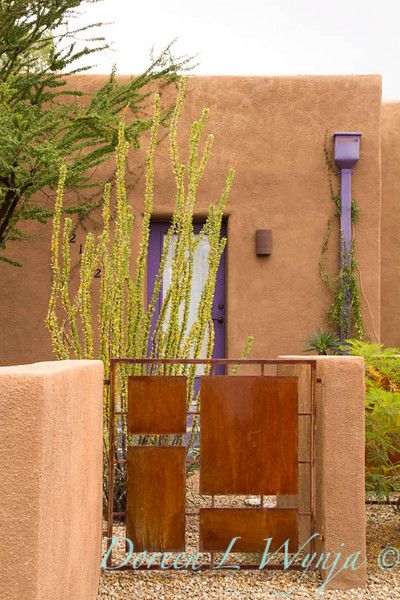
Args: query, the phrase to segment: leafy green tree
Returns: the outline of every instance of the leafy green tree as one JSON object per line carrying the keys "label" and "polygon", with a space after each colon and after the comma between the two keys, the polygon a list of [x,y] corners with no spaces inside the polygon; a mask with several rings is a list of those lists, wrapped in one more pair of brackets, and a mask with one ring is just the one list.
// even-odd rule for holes
{"label": "leafy green tree", "polygon": [[[98,0],[0,0],[0,259],[18,265],[17,261],[12,260],[2,253],[9,242],[26,238],[26,234],[20,226],[22,222],[32,220],[44,222],[53,215],[53,203],[48,201],[48,190],[54,189],[57,183],[60,165],[66,161],[68,168],[65,186],[72,189],[93,188],[93,193],[77,204],[68,208],[69,213],[77,213],[81,219],[100,202],[97,192],[100,183],[93,175],[95,168],[111,156],[117,143],[121,110],[126,113],[125,137],[133,147],[138,147],[142,133],[151,127],[152,120],[144,117],[143,112],[149,92],[148,84],[160,79],[163,85],[175,80],[177,71],[188,67],[191,58],[173,58],[170,44],[144,73],[123,84],[116,81],[114,71],[103,86],[82,102],[83,93],[68,86],[68,75],[88,70],[89,66],[82,66],[82,59],[105,49],[107,45],[103,37],[95,36],[99,23],[71,29],[71,21],[77,9]],[[43,192],[43,199],[33,196],[39,191]],[[161,117],[161,123],[170,116],[168,112]]]}

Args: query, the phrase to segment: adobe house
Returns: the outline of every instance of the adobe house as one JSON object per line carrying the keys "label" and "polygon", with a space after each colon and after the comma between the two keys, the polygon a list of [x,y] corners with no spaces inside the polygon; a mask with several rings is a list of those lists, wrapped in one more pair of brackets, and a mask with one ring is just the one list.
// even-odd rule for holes
{"label": "adobe house", "polygon": [[[353,197],[360,207],[360,215],[353,232],[360,275],[362,307],[365,329],[370,338],[388,345],[400,344],[400,213],[398,207],[400,185],[400,104],[382,104],[381,77],[376,75],[361,76],[242,77],[191,77],[187,83],[188,94],[180,126],[181,145],[188,141],[188,124],[199,116],[204,105],[212,109],[207,130],[215,135],[213,153],[198,195],[196,216],[200,223],[210,205],[220,195],[228,167],[236,167],[236,179],[227,207],[225,224],[228,244],[218,283],[215,318],[219,356],[235,357],[240,355],[247,335],[255,335],[252,357],[274,357],[281,354],[299,354],[305,347],[305,341],[316,328],[327,329],[326,312],[333,298],[322,281],[319,271],[321,248],[329,217],[335,208],[330,197],[328,173],[323,150],[326,135],[330,147],[334,131],[356,131],[362,133],[360,159],[354,169],[352,180]],[[44,325],[50,287],[49,243],[51,227],[51,223],[32,227],[33,238],[10,248],[9,254],[23,261],[22,270],[0,263],[2,288],[1,301],[0,356],[2,365],[28,363],[50,359],[52,355],[48,333]],[[158,146],[155,171],[155,203],[150,264],[157,264],[163,227],[171,213],[175,195],[166,139]],[[142,169],[145,153],[145,143],[142,150],[131,154],[128,178],[129,197],[136,217],[134,247],[139,238],[140,218],[143,207],[143,182]],[[104,79],[102,75],[75,76],[74,86],[86,91],[94,90]],[[338,234],[336,229],[328,255],[328,268],[333,271],[338,265]],[[256,230],[269,230],[267,237],[268,253],[261,256],[256,253]],[[74,263],[79,263],[79,247],[85,233],[78,229],[75,245],[70,245]],[[112,160],[104,166],[104,179],[111,174],[113,165]]]}
{"label": "adobe house", "polygon": [[[352,175],[353,195],[360,207],[360,217],[353,231],[358,259],[365,329],[372,339],[400,345],[400,332],[395,328],[400,282],[397,276],[400,252],[396,170],[400,164],[400,108],[396,105],[382,105],[380,76],[321,77],[191,77],[180,133],[182,145],[187,139],[188,127],[206,105],[212,108],[208,130],[216,134],[213,155],[198,197],[196,220],[203,220],[208,207],[220,194],[228,167],[236,167],[236,180],[226,212],[225,227],[228,243],[217,286],[215,313],[218,354],[238,357],[248,334],[256,336],[252,357],[271,357],[302,353],[306,338],[318,327],[327,328],[326,313],[332,299],[319,274],[322,244],[328,220],[335,208],[330,197],[328,173],[323,153],[325,136],[331,144],[334,132],[361,132],[361,155]],[[55,590],[64,589],[71,599],[96,597],[101,533],[103,366],[97,361],[67,361],[2,369],[0,390],[4,435],[1,466],[6,513],[18,540],[32,541],[12,546],[2,563],[16,594],[29,593],[31,597],[52,598]],[[335,552],[342,548],[365,555],[364,430],[364,363],[359,357],[317,357],[316,367],[321,388],[316,430],[317,528],[324,533],[321,546]],[[0,343],[1,364],[19,364],[47,360],[52,357],[48,332],[44,326],[50,288],[49,252],[51,223],[31,229],[34,237],[14,249],[25,265],[20,269],[0,264],[0,276],[2,281]],[[166,222],[171,214],[175,194],[166,141],[157,150],[154,222],[152,226],[148,279],[158,260]],[[136,219],[133,246],[137,246],[143,205],[143,149],[130,158],[127,189]],[[366,586],[366,565],[361,570],[344,572],[333,584],[342,589]],[[73,85],[89,91],[99,85],[102,76],[78,76]],[[85,234],[79,229],[70,247],[74,266],[79,265],[79,248]],[[338,268],[338,232],[329,253],[329,269]],[[299,374],[300,386],[307,387],[298,366],[279,366],[281,375]],[[307,475],[300,479],[299,497],[304,499],[313,486]],[[270,231],[259,243],[266,253],[256,253],[256,231]],[[16,584],[12,576],[17,558],[25,566]],[[103,168],[104,181],[113,172],[112,160]],[[279,506],[290,502],[290,497],[282,495]],[[25,511],[27,488],[31,510]]]}

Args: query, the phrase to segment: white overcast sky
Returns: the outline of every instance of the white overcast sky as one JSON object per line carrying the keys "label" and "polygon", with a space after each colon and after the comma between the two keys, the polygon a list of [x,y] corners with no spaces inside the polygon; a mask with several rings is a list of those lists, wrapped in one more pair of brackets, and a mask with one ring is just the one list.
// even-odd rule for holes
{"label": "white overcast sky", "polygon": [[229,74],[248,75],[335,74],[363,74],[378,73],[383,76],[383,94],[385,100],[400,99],[400,0],[196,0],[104,0],[87,8],[81,22],[101,21],[112,22],[103,30],[114,50],[95,57],[97,63],[92,72],[107,73],[115,62],[119,73],[136,74],[144,70],[148,64],[151,46],[160,51],[173,38],[178,38],[176,52],[182,54],[198,54],[197,60],[199,64],[193,73],[201,75]]}

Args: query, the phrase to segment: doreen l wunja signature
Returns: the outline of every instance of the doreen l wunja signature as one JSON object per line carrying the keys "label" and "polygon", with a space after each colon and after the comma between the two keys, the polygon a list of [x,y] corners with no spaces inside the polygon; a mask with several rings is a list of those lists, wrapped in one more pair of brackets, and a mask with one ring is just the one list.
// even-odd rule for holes
{"label": "doreen l wunja signature", "polygon": [[[305,550],[309,543],[315,538],[319,537],[319,533],[314,533],[299,549],[295,554],[289,554],[289,540],[286,540],[275,552],[270,551],[274,538],[265,538],[265,546],[257,567],[261,572],[267,565],[280,559],[282,566],[282,570],[288,570],[293,564],[297,563],[301,565],[302,573],[300,580],[312,569],[319,569],[323,580],[316,592],[322,593],[326,587],[338,574],[348,570],[356,571],[366,565],[366,560],[361,551],[347,553],[342,543],[342,550],[334,553],[329,552],[311,553]],[[130,539],[123,537],[112,537],[108,548],[101,562],[101,568],[105,570],[117,570],[127,566],[134,570],[145,568],[149,569],[157,562],[162,570],[185,570],[198,571],[204,563],[204,554],[197,552],[190,553],[152,552],[142,551],[135,554],[134,544]],[[381,551],[378,557],[378,567],[387,570],[400,567],[400,550],[394,547],[387,547]],[[228,563],[229,556],[235,552],[235,545],[240,536],[231,539],[221,559],[212,566],[213,570],[228,569],[232,571],[240,570],[240,564]],[[119,543],[123,543],[127,548],[127,552],[123,560],[118,564],[108,567],[107,560],[111,552]],[[281,596],[288,597],[294,588]]]}

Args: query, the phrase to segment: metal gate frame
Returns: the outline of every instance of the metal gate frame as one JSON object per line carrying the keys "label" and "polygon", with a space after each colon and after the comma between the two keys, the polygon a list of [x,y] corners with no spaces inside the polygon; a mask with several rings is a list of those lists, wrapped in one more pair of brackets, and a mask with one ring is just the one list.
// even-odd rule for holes
{"label": "metal gate frame", "polygon": [[[317,360],[310,358],[298,359],[294,360],[288,359],[165,359],[151,358],[139,359],[122,357],[110,359],[110,379],[105,381],[105,385],[110,385],[109,443],[108,463],[109,469],[108,494],[107,527],[108,550],[110,548],[113,535],[114,517],[126,517],[127,512],[114,512],[114,481],[116,464],[126,464],[128,459],[116,460],[115,453],[115,419],[122,415],[126,416],[128,411],[117,411],[115,405],[115,388],[116,368],[120,365],[162,366],[162,375],[165,375],[165,366],[170,365],[210,365],[210,375],[217,375],[215,367],[219,365],[228,366],[258,366],[262,369],[259,376],[265,376],[265,365],[272,366],[286,365],[295,366],[308,365],[310,369],[310,411],[298,412],[298,417],[308,417],[310,421],[310,460],[297,460],[297,464],[310,464],[310,488],[309,493],[310,510],[306,512],[300,512],[297,506],[297,517],[310,517],[310,537],[316,534],[316,470],[315,465],[316,459],[315,444],[316,422],[316,384],[321,382],[317,377]],[[112,548],[107,558],[106,565],[108,569],[123,570],[133,570],[129,565],[124,565],[120,567],[112,564]],[[196,571],[213,569],[214,561],[214,552],[204,552],[210,554],[210,562],[196,566]],[[138,565],[135,570],[163,570],[160,565],[153,563],[149,565]],[[284,565],[269,563],[262,570],[287,570]],[[259,570],[258,564],[240,563],[240,570]],[[305,570],[300,563],[292,563],[288,569],[295,570]],[[314,537],[310,542],[310,550],[312,555],[316,550],[316,541]],[[200,411],[186,410],[186,416],[200,415]],[[200,513],[185,512],[185,516],[194,516]],[[211,494],[211,507],[214,508],[214,496]],[[263,496],[260,496],[260,506],[263,502]],[[206,377],[209,375],[202,375],[198,377]],[[187,570],[184,566],[181,570]]]}

